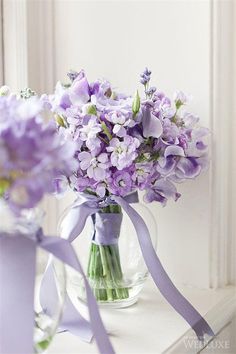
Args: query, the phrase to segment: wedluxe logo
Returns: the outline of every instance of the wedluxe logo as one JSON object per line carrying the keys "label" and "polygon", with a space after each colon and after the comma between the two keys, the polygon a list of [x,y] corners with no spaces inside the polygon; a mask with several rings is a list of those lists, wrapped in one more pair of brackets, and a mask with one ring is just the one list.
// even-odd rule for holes
{"label": "wedluxe logo", "polygon": [[230,349],[230,340],[224,340],[218,339],[216,338],[208,343],[203,341],[202,342],[200,341],[195,337],[185,337],[183,341],[186,349],[194,349],[198,351],[202,350],[203,348],[207,348],[207,349],[212,351],[213,354],[217,349],[217,353],[219,349],[220,350],[225,351]]}

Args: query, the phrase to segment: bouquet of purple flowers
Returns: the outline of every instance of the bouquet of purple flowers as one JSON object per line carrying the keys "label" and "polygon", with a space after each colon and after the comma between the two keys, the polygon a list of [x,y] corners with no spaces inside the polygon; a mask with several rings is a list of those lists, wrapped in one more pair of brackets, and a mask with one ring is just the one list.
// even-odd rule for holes
{"label": "bouquet of purple flowers", "polygon": [[[180,196],[176,188],[176,184],[197,177],[207,165],[207,146],[204,140],[208,133],[208,129],[197,126],[199,118],[183,109],[189,99],[182,91],[174,93],[174,103],[162,92],[150,85],[151,71],[146,68],[141,75],[140,81],[144,87],[144,97],[140,98],[138,90],[133,97],[115,91],[109,82],[104,80],[89,83],[84,72],[72,72],[68,74],[71,82],[67,85],[57,84],[55,93],[47,98],[47,102],[55,115],[60,134],[66,139],[76,142],[77,146],[75,156],[79,166],[67,179],[69,186],[78,193],[85,193],[96,196],[102,200],[114,195],[124,197],[135,191],[144,191],[144,201],[149,202],[156,201],[166,206],[167,199],[173,198],[176,202]],[[122,269],[117,245],[98,245],[92,242],[88,268],[88,277],[91,279],[96,297],[100,301],[123,299],[128,297],[128,288],[122,286]],[[100,213],[122,213],[119,205],[113,203],[102,208]],[[97,284],[103,284],[103,290],[96,290]]]}

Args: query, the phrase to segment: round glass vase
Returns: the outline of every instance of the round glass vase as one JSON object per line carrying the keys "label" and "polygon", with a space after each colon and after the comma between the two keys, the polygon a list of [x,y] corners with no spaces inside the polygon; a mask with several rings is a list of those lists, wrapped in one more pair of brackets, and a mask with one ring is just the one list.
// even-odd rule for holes
{"label": "round glass vase", "polygon": [[[49,315],[44,313],[40,303],[40,294],[41,282],[51,256],[45,251],[38,247],[36,251],[36,269],[35,280],[34,303],[35,320],[34,333],[34,353],[38,354],[45,352],[52,340],[57,330],[61,317],[64,305],[66,290],[66,276],[64,264],[53,257],[53,268],[55,279],[57,299],[56,297],[52,313]],[[32,237],[39,229],[42,223],[44,213],[38,209],[34,209],[24,210],[21,214],[17,216],[13,214],[6,203],[0,200],[0,213],[1,217],[0,232],[8,235],[11,240],[18,234],[23,235],[26,237]]]}
{"label": "round glass vase", "polygon": [[[88,218],[84,229],[82,233],[73,243],[83,267],[87,272],[87,277],[96,299],[100,306],[118,308],[128,307],[137,302],[140,293],[148,276],[148,272],[140,247],[134,226],[126,213],[122,211],[121,207],[117,204],[113,204],[101,209],[97,213]],[[156,249],[157,241],[157,228],[154,216],[146,206],[139,202],[131,205],[144,220],[148,227],[154,248]],[[86,301],[86,294],[83,279],[72,270],[67,271],[68,278],[67,283],[67,287],[79,300]],[[59,232],[63,233],[63,222],[70,211],[70,207],[64,212],[59,225]]]}

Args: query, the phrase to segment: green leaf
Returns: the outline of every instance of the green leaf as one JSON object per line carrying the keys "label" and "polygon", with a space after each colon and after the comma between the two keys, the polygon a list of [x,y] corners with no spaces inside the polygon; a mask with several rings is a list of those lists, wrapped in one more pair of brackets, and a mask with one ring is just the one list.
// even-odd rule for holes
{"label": "green leaf", "polygon": [[138,90],[137,90],[135,94],[134,99],[132,105],[132,109],[134,116],[135,117],[139,111],[140,109],[140,98]]}
{"label": "green leaf", "polygon": [[101,122],[101,124],[103,131],[110,141],[112,138],[112,136],[108,128],[105,123],[106,122]]}

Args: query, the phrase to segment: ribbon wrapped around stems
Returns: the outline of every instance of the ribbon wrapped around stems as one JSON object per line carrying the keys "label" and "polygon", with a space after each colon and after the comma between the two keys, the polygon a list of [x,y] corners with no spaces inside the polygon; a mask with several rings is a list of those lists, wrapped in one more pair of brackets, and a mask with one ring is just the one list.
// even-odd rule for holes
{"label": "ribbon wrapped around stems", "polygon": [[[79,261],[71,244],[69,241],[58,237],[46,236],[43,233],[41,228],[37,233],[31,237],[20,234],[12,235],[5,233],[0,233],[0,282],[1,286],[0,297],[0,354],[33,354],[34,310],[34,296],[35,276],[36,250],[38,246],[43,249],[80,273],[84,279],[87,296],[87,300],[90,317],[91,328],[97,343],[100,352],[111,354],[115,353],[109,340],[99,313],[96,301],[87,280]],[[83,326],[87,324],[83,318]],[[77,319],[81,316],[77,313]],[[67,313],[70,308],[67,306]],[[75,312],[74,307],[71,312]]]}
{"label": "ribbon wrapped around stems", "polygon": [[189,324],[195,332],[198,338],[202,340],[205,334],[212,336],[214,336],[214,332],[203,317],[200,314],[192,305],[179,291],[172,282],[161,263],[152,244],[151,238],[147,226],[142,218],[130,204],[136,202],[138,198],[136,192],[124,198],[116,196],[111,196],[105,199],[105,200],[89,194],[81,193],[72,206],[66,217],[62,223],[62,237],[67,239],[71,242],[80,235],[84,227],[88,217],[98,212],[103,207],[112,203],[120,205],[127,214],[132,222],[135,229],[143,256],[148,269],[157,287],[164,297],[172,306]]}

